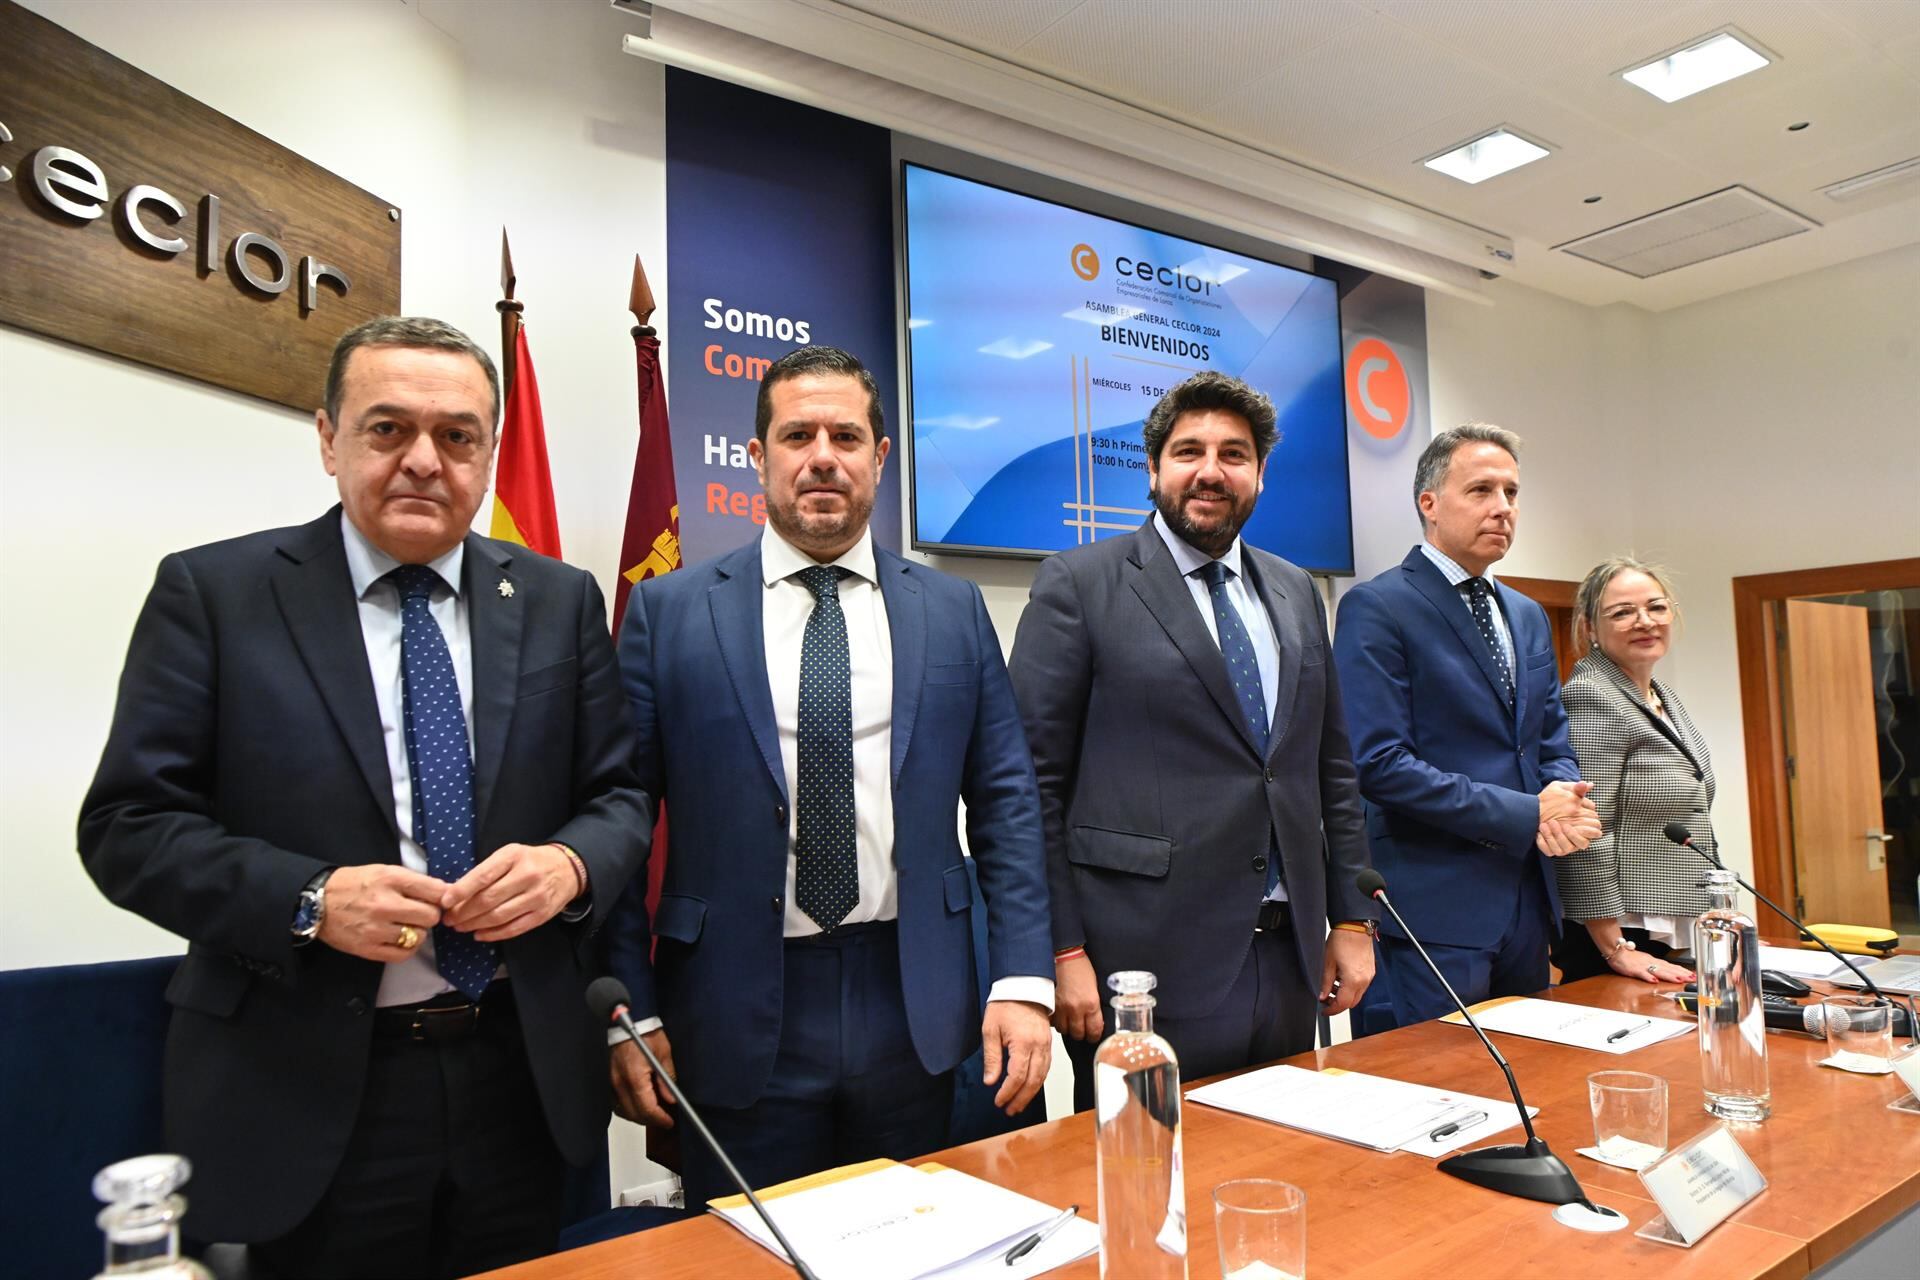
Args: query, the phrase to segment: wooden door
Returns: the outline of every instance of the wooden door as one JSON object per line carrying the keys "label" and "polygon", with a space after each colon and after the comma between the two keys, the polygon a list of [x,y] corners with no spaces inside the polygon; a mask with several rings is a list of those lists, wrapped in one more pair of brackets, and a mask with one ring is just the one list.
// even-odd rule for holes
{"label": "wooden door", "polygon": [[1794,861],[1803,918],[1812,922],[1891,926],[1884,847],[1878,838],[1882,817],[1866,608],[1789,599],[1785,603],[1786,641],[1784,704]]}

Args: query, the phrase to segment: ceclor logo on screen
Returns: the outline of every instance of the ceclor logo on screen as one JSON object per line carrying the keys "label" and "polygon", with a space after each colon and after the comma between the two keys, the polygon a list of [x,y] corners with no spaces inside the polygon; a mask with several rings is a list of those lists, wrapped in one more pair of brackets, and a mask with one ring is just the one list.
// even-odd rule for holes
{"label": "ceclor logo on screen", "polygon": [[1372,437],[1389,441],[1404,430],[1410,417],[1411,391],[1408,376],[1400,360],[1389,345],[1380,339],[1369,337],[1356,342],[1347,357],[1345,372],[1346,396],[1350,413],[1354,421]]}
{"label": "ceclor logo on screen", "polygon": [[1081,243],[1074,246],[1071,252],[1070,260],[1074,271],[1079,278],[1090,281],[1098,276],[1100,268],[1100,260],[1096,251],[1089,244]]}

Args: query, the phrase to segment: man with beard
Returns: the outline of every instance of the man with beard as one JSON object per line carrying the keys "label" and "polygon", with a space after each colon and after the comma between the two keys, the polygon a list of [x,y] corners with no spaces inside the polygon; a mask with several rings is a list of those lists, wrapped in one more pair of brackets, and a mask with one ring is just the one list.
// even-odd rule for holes
{"label": "man with beard", "polygon": [[[1034,775],[996,636],[977,587],[875,548],[868,523],[889,447],[874,379],[855,357],[831,347],[805,347],[773,363],[760,385],[751,456],[766,494],[768,526],[760,540],[709,563],[643,582],[631,595],[617,651],[638,732],[641,784],[669,808],[673,845],[653,920],[636,883],[609,928],[610,969],[628,985],[639,1026],[745,1175],[757,1187],[875,1156],[905,1159],[945,1145],[955,1067],[984,1041],[985,1081],[1009,1115],[1024,1108],[1040,1090],[1050,1063],[1051,978],[1045,869]],[[630,1043],[613,1043],[610,1066],[618,1109],[631,1120],[670,1126],[671,1093]],[[983,1018],[972,958],[971,893],[955,820],[964,799],[969,847],[987,907],[991,983]],[[683,1145],[688,1204],[732,1191],[722,1169],[700,1144]]]}
{"label": "man with beard", "polygon": [[1018,632],[1010,669],[1039,778],[1053,912],[1057,1025],[1076,1067],[1076,1106],[1091,1107],[1091,1057],[1106,1027],[1102,986],[1114,971],[1145,968],[1158,975],[1156,1030],[1172,1043],[1190,1080],[1311,1049],[1318,1014],[1348,1009],[1371,982],[1373,907],[1355,888],[1355,875],[1369,865],[1360,802],[1318,589],[1303,570],[1240,541],[1278,436],[1268,397],[1232,377],[1204,371],[1174,388],[1157,403],[1143,426],[1155,512],[1137,532],[1064,551],[1040,566]]}

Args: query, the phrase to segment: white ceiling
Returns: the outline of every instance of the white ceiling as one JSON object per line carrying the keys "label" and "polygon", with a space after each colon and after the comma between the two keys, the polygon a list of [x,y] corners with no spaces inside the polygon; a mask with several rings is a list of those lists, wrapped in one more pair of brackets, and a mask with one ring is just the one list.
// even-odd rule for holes
{"label": "white ceiling", "polygon": [[[1622,300],[1659,311],[1920,240],[1920,177],[1841,204],[1819,193],[1822,186],[1920,154],[1920,0],[840,0],[852,7],[1514,239],[1517,258],[1504,275],[1594,306]],[[1817,230],[1641,281],[1554,250],[1552,246],[1738,183],[1821,224]],[[1777,58],[1759,72],[1669,105],[1619,80],[1616,72],[1730,25]],[[1421,159],[1503,124],[1554,148],[1549,158],[1470,187],[1422,167]]]}

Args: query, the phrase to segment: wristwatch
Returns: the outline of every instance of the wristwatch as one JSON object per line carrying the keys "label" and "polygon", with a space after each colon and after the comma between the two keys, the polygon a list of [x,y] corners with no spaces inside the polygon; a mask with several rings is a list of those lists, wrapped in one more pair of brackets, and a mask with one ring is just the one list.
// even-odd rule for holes
{"label": "wristwatch", "polygon": [[1354,932],[1365,932],[1371,940],[1377,941],[1379,937],[1379,931],[1377,922],[1369,918],[1360,920],[1342,921],[1333,925],[1333,929],[1341,929]]}
{"label": "wristwatch", "polygon": [[326,883],[333,869],[329,868],[315,875],[302,890],[292,923],[291,932],[297,942],[308,942],[316,937],[324,921],[326,908],[325,897]]}

